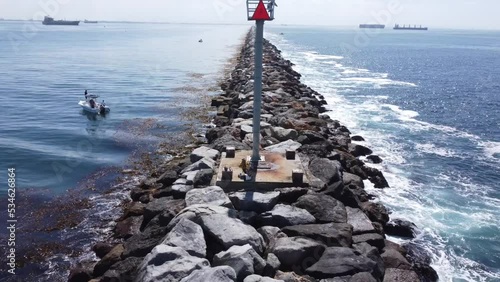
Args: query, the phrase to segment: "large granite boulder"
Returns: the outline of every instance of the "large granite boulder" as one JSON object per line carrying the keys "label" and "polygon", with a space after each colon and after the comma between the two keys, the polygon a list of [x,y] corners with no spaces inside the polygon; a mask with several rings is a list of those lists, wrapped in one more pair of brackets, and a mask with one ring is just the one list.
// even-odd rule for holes
{"label": "large granite boulder", "polygon": [[219,156],[220,155],[219,151],[209,148],[210,147],[201,146],[193,151],[190,156],[190,160],[193,164],[200,160],[204,158],[206,158],[216,160]]}
{"label": "large granite boulder", "polygon": [[154,200],[147,204],[144,210],[143,227],[153,218],[157,215],[167,210],[171,210],[175,212],[180,212],[185,206],[185,201],[181,199],[175,200],[171,198],[159,198]]}
{"label": "large granite boulder", "polygon": [[376,263],[353,249],[341,247],[330,247],[325,250],[317,263],[306,269],[306,273],[317,278],[331,278],[339,276],[352,275],[361,272],[373,272],[376,265]]}
{"label": "large granite boulder", "polygon": [[233,268],[239,281],[243,280],[243,278],[249,275],[254,274],[262,274],[266,265],[266,261],[248,244],[241,246],[234,245],[226,251],[221,252],[215,255],[213,259],[213,265],[216,266],[221,265],[225,265],[229,266]]}
{"label": "large granite boulder", "polygon": [[259,253],[263,253],[265,246],[263,238],[253,227],[242,222],[240,219],[234,218],[219,214],[201,216],[200,220],[200,224],[206,233],[211,239],[215,240],[227,249],[235,245],[242,245],[249,244]]}
{"label": "large granite boulder", "polygon": [[265,277],[258,275],[252,274],[254,275],[247,276],[244,280],[243,282],[284,282],[284,280],[277,280],[269,277]]}
{"label": "large granite boulder", "polygon": [[185,250],[179,247],[173,247],[161,244],[156,247],[146,256],[141,264],[140,264],[137,277],[136,277],[135,282],[176,282],[189,275],[196,270],[210,267],[208,260],[189,255]]}
{"label": "large granite boulder", "polygon": [[314,279],[314,278],[307,275],[299,275],[294,272],[289,272],[277,271],[276,275],[274,277],[275,279],[282,280],[286,282],[316,282],[319,280]]}
{"label": "large granite boulder", "polygon": [[181,282],[208,282],[206,281],[215,282],[234,282],[236,279],[236,274],[233,268],[229,266],[217,266],[219,267],[208,268],[204,268],[197,270],[193,271],[190,275],[179,281]]}
{"label": "large granite boulder", "polygon": [[187,192],[185,200],[187,206],[190,206],[198,204],[216,205],[223,206],[229,208],[234,208],[230,200],[224,192],[223,189],[217,186],[212,186],[206,188],[194,189]]}
{"label": "large granite boulder", "polygon": [[344,172],[343,175],[343,184],[346,186],[353,185],[358,186],[364,188],[364,184],[362,178],[354,174],[348,173],[349,172]]}
{"label": "large granite boulder", "polygon": [[418,276],[414,271],[410,270],[399,269],[393,268],[386,269],[386,270],[383,282],[392,282],[396,281],[401,282],[420,282],[420,280]]}
{"label": "large granite boulder", "polygon": [[167,230],[171,230],[182,218],[186,218],[191,220],[194,222],[199,224],[201,217],[205,215],[220,214],[228,217],[237,218],[238,216],[238,211],[224,207],[220,206],[209,205],[203,204],[194,205],[187,207],[178,213],[171,221],[167,226]]}
{"label": "large granite boulder", "polygon": [[302,146],[301,144],[295,141],[292,140],[289,140],[264,148],[264,150],[272,152],[281,153],[285,154],[287,150],[290,150],[295,151]]}
{"label": "large granite boulder", "polygon": [[307,194],[300,197],[297,201],[293,206],[307,210],[310,213],[315,217],[318,222],[325,223],[333,222],[338,223],[347,223],[347,215],[345,207],[341,202],[327,195],[321,194]]}
{"label": "large granite boulder", "polygon": [[282,227],[294,225],[315,223],[316,219],[307,210],[287,205],[278,204],[270,211],[263,213],[257,218],[257,222],[262,226],[266,225],[273,226]]}
{"label": "large granite boulder", "polygon": [[417,226],[411,222],[406,220],[398,219],[394,219],[388,222],[387,222],[385,226],[384,227],[384,231],[389,235],[397,236],[401,237],[410,238],[414,238],[417,233]]}
{"label": "large granite boulder", "polygon": [[229,194],[229,198],[230,198],[235,208],[239,210],[254,211],[260,213],[271,210],[277,204],[280,194],[279,192],[270,192],[266,193],[252,192],[238,192]]}
{"label": "large granite boulder", "polygon": [[381,223],[382,225],[386,224],[389,220],[389,213],[386,207],[380,203],[368,202],[364,202],[361,206],[363,210],[368,216],[370,220]]}
{"label": "large granite boulder", "polygon": [[314,240],[303,237],[286,237],[284,238],[278,238],[275,243],[270,249],[270,252],[274,253],[279,260],[282,266],[286,269],[295,270],[297,271],[305,268],[318,260],[325,249],[324,245]]}
{"label": "large granite boulder", "polygon": [[374,152],[370,149],[362,145],[350,143],[348,146],[349,153],[356,157],[369,155],[373,153]]}
{"label": "large granite boulder", "polygon": [[347,215],[347,223],[351,224],[353,227],[353,234],[357,235],[358,234],[371,233],[375,232],[375,230],[372,224],[372,223],[368,217],[362,210],[354,208],[348,207],[346,207]]}
{"label": "large granite boulder", "polygon": [[353,244],[355,244],[365,242],[372,246],[376,247],[380,250],[382,250],[385,246],[385,239],[381,234],[375,233],[366,233],[362,234],[352,236]]}
{"label": "large granite boulder", "polygon": [[108,271],[107,270],[98,282],[113,282],[117,281],[124,282],[130,282],[134,281],[137,271],[138,266],[143,262],[143,258],[134,257],[130,257],[116,263],[112,265]]}
{"label": "large granite boulder", "polygon": [[206,256],[206,248],[207,248],[202,228],[197,224],[186,218],[180,220],[174,228],[169,232],[165,238],[162,243],[169,246],[180,247],[187,251],[191,255],[203,258],[207,257]]}
{"label": "large granite boulder", "polygon": [[340,170],[341,166],[339,162],[321,158],[317,158],[312,160],[309,164],[309,169],[312,174],[316,177],[320,179],[327,185],[329,185],[341,179],[341,175]]}
{"label": "large granite boulder", "polygon": [[310,238],[322,242],[327,246],[351,247],[352,241],[352,228],[350,224],[344,223],[331,223],[327,224],[313,224],[290,226],[283,228],[281,231],[290,237],[297,236],[302,236]]}
{"label": "large granite boulder", "polygon": [[298,136],[298,132],[294,129],[287,129],[280,127],[271,127],[272,137],[273,137],[280,141],[280,142],[288,140],[295,140]]}
{"label": "large granite boulder", "polygon": [[384,262],[385,267],[388,268],[393,268],[404,269],[408,270],[411,269],[411,266],[407,259],[394,249],[389,249],[384,252],[381,256]]}
{"label": "large granite boulder", "polygon": [[183,174],[187,172],[200,170],[203,169],[212,169],[212,171],[215,167],[216,163],[213,159],[205,157],[188,166],[181,171],[181,174]]}

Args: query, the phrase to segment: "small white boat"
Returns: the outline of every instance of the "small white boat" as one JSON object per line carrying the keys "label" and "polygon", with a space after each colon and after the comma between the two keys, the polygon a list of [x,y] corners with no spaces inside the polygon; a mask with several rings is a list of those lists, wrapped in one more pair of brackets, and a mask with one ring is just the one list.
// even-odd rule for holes
{"label": "small white boat", "polygon": [[105,106],[104,99],[101,104],[97,102],[98,95],[87,95],[85,101],[81,101],[78,103],[82,108],[83,110],[91,113],[104,115],[105,114],[110,112],[110,108],[106,105]]}

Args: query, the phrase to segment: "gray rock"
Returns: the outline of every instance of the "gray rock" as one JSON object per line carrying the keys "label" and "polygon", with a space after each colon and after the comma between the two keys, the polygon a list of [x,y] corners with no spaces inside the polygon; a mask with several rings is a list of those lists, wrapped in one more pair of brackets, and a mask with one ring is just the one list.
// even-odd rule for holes
{"label": "gray rock", "polygon": [[202,170],[198,170],[193,180],[193,184],[195,187],[204,186],[210,185],[214,172],[212,169],[200,169]]}
{"label": "gray rock", "polygon": [[221,244],[227,249],[235,245],[242,245],[249,244],[259,253],[263,253],[265,245],[262,236],[251,226],[244,223],[238,219],[219,214],[213,214],[211,215],[202,216],[200,224],[207,234]]}
{"label": "gray rock", "polygon": [[340,170],[341,166],[338,161],[332,161],[328,159],[322,159],[318,158],[313,160],[309,163],[309,169],[312,174],[316,177],[323,181],[327,185],[329,185],[340,180],[341,178]]}
{"label": "gray rock", "polygon": [[306,275],[302,276],[300,276],[294,272],[286,272],[278,271],[274,278],[282,280],[286,282],[317,282],[317,280],[311,277]]}
{"label": "gray rock", "polygon": [[206,281],[215,282],[234,282],[236,279],[236,274],[233,268],[229,266],[220,266],[216,267],[210,268],[205,268],[198,270],[193,271],[190,275],[182,279],[180,282],[208,282]]}
{"label": "gray rock", "polygon": [[253,131],[253,127],[248,125],[242,125],[241,128],[242,135],[245,136],[248,134],[251,134]]}
{"label": "gray rock", "polygon": [[301,197],[292,205],[306,210],[310,213],[316,218],[318,222],[327,223],[331,222],[340,223],[347,223],[347,213],[344,205],[339,201],[327,195],[321,194],[308,194]]}
{"label": "gray rock", "polygon": [[231,146],[235,148],[237,150],[250,150],[251,148],[249,145],[245,144],[238,140],[233,136],[229,134],[227,134],[223,136],[215,140],[215,141],[211,143],[211,146],[215,149],[219,151],[225,151],[225,147]]}
{"label": "gray rock", "polygon": [[[133,281],[133,279],[136,275],[138,266],[143,262],[143,258],[134,257],[130,257],[116,263],[112,265],[110,269],[104,274],[99,282],[104,282],[121,281],[128,282]],[[82,281],[88,281],[87,279]]]}
{"label": "gray rock", "polygon": [[388,268],[393,268],[404,269],[408,270],[412,268],[410,264],[405,257],[403,257],[400,253],[395,250],[391,249],[384,251],[381,256],[384,262],[385,267]]}
{"label": "gray rock", "polygon": [[229,194],[229,198],[230,198],[233,204],[236,209],[241,210],[254,211],[260,213],[271,210],[276,204],[281,193],[277,192],[262,193],[256,192],[237,192]]}
{"label": "gray rock", "polygon": [[173,247],[165,245],[157,245],[144,259],[139,268],[138,275],[134,281],[137,282],[171,282],[178,281],[187,276],[196,270],[206,268],[210,266],[208,260],[189,255],[185,250],[179,247]]}
{"label": "gray rock", "polygon": [[246,277],[243,282],[284,282],[284,280],[278,280],[267,277],[264,277],[257,275],[254,274]]}
{"label": "gray rock", "polygon": [[184,198],[187,192],[193,189],[194,189],[194,187],[193,185],[175,184],[172,187],[172,195],[176,198]]}
{"label": "gray rock", "polygon": [[277,239],[274,246],[269,250],[277,256],[281,263],[285,268],[300,269],[307,267],[307,264],[315,263],[321,256],[325,248],[323,244],[317,242],[311,239],[303,237],[295,237],[291,238],[287,237]]}
{"label": "gray rock", "polygon": [[369,155],[373,153],[372,150],[364,146],[357,144],[350,143],[348,146],[348,149],[349,153],[356,157]]}
{"label": "gray rock", "polygon": [[187,219],[182,219],[166,236],[162,243],[163,244],[175,247],[180,247],[187,251],[191,255],[203,258],[207,257],[206,256],[206,248],[207,248],[202,228],[197,224]]}
{"label": "gray rock", "polygon": [[193,151],[190,156],[190,160],[193,164],[200,160],[204,158],[207,158],[215,160],[219,157],[220,154],[219,151],[209,148],[210,147],[201,146]]}
{"label": "gray rock", "polygon": [[177,178],[177,172],[173,171],[167,171],[164,173],[158,178],[157,183],[160,183],[164,185],[165,186],[170,186]]}
{"label": "gray rock", "polygon": [[182,174],[186,172],[194,171],[204,169],[212,169],[212,171],[215,167],[215,162],[213,159],[209,158],[203,158],[198,161],[190,165],[182,170],[181,173]]}
{"label": "gray rock", "polygon": [[175,200],[171,198],[158,198],[160,199],[155,199],[150,202],[146,206],[144,210],[143,221],[143,227],[153,218],[157,215],[161,213],[166,210],[173,210],[178,211],[182,210],[185,206],[184,200]]}
{"label": "gray rock", "polygon": [[120,244],[116,246],[107,254],[94,266],[93,275],[96,277],[103,275],[112,265],[120,261],[121,260],[121,256],[124,250],[124,245]]}
{"label": "gray rock", "polygon": [[349,172],[344,172],[343,175],[343,183],[345,186],[354,185],[359,187],[364,188],[364,184],[362,178],[354,174],[348,173]]}
{"label": "gray rock", "polygon": [[410,270],[397,269],[393,268],[387,268],[385,274],[383,282],[393,282],[395,281],[400,282],[420,282],[420,280],[418,276],[414,271]]}
{"label": "gray rock", "polygon": [[237,279],[241,281],[245,277],[252,274],[262,274],[266,265],[265,260],[248,244],[241,246],[234,245],[226,251],[218,253],[214,256],[213,261],[214,266],[221,265],[226,265],[232,267],[236,273]]}
{"label": "gray rock", "polygon": [[313,224],[303,225],[289,226],[282,229],[282,231],[290,237],[295,236],[304,236],[322,242],[327,246],[350,247],[352,243],[352,228],[350,224],[344,223],[331,223],[327,224]]}
{"label": "gray rock", "polygon": [[382,278],[385,272],[385,268],[384,263],[377,248],[372,246],[365,242],[353,245],[354,249],[375,262],[376,266],[373,271],[372,274],[376,278],[380,279]]}
{"label": "gray rock", "polygon": [[294,129],[287,129],[280,127],[271,127],[272,133],[272,137],[273,137],[280,141],[280,142],[288,140],[295,140],[298,136],[298,132]]}
{"label": "gray rock", "polygon": [[264,150],[272,152],[281,153],[286,153],[286,150],[291,150],[295,151],[303,145],[293,140],[288,140],[278,144],[266,147]]}
{"label": "gray rock", "polygon": [[357,235],[358,234],[370,233],[375,232],[375,230],[372,224],[372,223],[368,217],[362,210],[354,208],[348,207],[346,207],[347,215],[347,223],[351,224],[353,227],[353,234]]}
{"label": "gray rock", "polygon": [[364,233],[366,234],[355,235],[352,237],[353,243],[354,244],[365,242],[371,245],[372,246],[376,247],[380,250],[384,249],[385,244],[384,237],[381,235],[377,233]]}
{"label": "gray rock", "polygon": [[366,272],[362,272],[354,275],[349,279],[349,282],[377,282],[377,281],[370,273]]}
{"label": "gray rock", "polygon": [[281,265],[281,263],[276,255],[272,253],[269,253],[266,260],[266,266],[264,270],[263,275],[270,277],[274,277],[274,276],[279,269]]}
{"label": "gray rock", "polygon": [[385,232],[389,235],[391,235],[409,238],[414,238],[416,233],[417,233],[417,226],[411,222],[406,220],[398,219],[393,219],[393,220],[387,223],[384,227]]}
{"label": "gray rock", "polygon": [[293,187],[291,188],[279,188],[275,189],[275,192],[279,192],[280,194],[279,198],[279,202],[283,203],[287,203],[291,204],[297,201],[297,199],[306,194],[310,191],[309,190],[308,188]]}
{"label": "gray rock", "polygon": [[210,187],[197,189],[193,189],[187,192],[185,200],[187,206],[190,206],[198,204],[202,204],[223,206],[229,208],[234,208],[230,200],[221,188],[217,186],[212,186]]}
{"label": "gray rock", "polygon": [[167,230],[171,230],[182,218],[186,218],[191,220],[194,222],[199,224],[201,217],[205,215],[220,214],[225,216],[230,217],[236,218],[238,216],[238,212],[235,210],[220,206],[209,205],[203,204],[198,205],[194,205],[187,207],[179,212],[171,221],[167,226]]}
{"label": "gray rock", "polygon": [[349,248],[337,247],[330,247],[325,250],[317,263],[306,269],[306,273],[317,278],[330,278],[339,276],[352,275],[361,272],[372,272],[377,263],[368,258]]}
{"label": "gray rock", "polygon": [[278,204],[270,211],[263,213],[259,216],[257,220],[261,226],[266,225],[281,227],[295,225],[315,223],[316,220],[307,210],[287,205]]}

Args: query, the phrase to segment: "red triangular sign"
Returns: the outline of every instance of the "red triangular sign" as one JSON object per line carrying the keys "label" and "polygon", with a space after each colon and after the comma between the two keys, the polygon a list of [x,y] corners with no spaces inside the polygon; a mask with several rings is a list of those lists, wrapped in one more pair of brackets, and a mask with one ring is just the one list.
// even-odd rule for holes
{"label": "red triangular sign", "polygon": [[261,0],[258,5],[252,17],[252,20],[270,20],[270,17],[268,13],[262,0]]}

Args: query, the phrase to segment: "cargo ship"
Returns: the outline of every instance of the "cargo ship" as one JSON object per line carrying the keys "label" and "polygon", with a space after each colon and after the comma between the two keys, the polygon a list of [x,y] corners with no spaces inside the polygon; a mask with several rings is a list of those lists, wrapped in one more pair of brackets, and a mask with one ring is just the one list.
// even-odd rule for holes
{"label": "cargo ship", "polygon": [[84,20],[84,23],[88,23],[91,24],[89,23],[96,24],[98,23],[98,21],[94,21]]}
{"label": "cargo ship", "polygon": [[405,25],[401,26],[398,24],[396,24],[393,29],[396,30],[428,30],[428,27],[422,27],[421,24],[418,28],[415,24],[413,27],[409,25],[407,26]]}
{"label": "cargo ship", "polygon": [[360,23],[359,28],[365,28],[380,29],[384,29],[385,27],[385,25],[379,24],[361,24]]}
{"label": "cargo ship", "polygon": [[71,21],[59,20],[55,20],[51,17],[45,16],[43,21],[42,24],[45,25],[79,25],[80,21]]}

